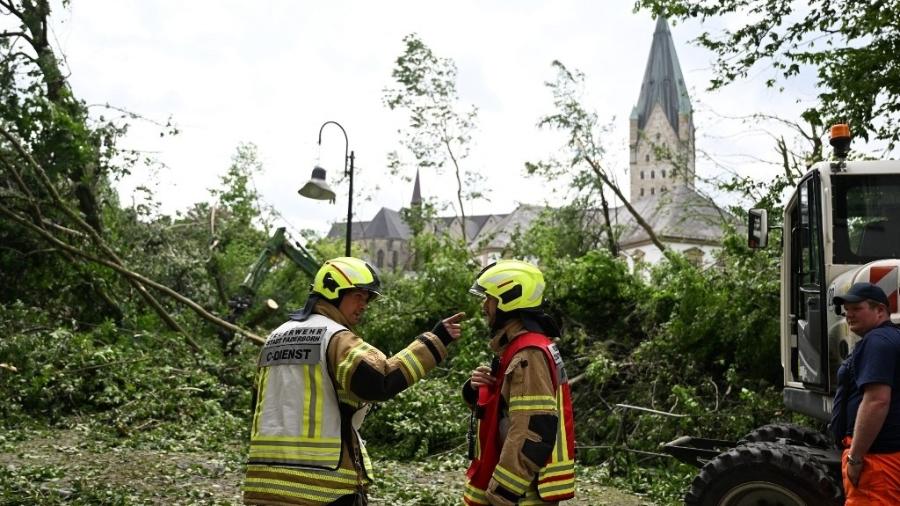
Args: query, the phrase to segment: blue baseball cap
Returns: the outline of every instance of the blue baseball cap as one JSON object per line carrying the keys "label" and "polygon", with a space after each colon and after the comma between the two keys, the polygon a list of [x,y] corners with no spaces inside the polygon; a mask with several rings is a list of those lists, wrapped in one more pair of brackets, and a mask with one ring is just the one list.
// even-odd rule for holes
{"label": "blue baseball cap", "polygon": [[861,282],[853,284],[845,295],[833,297],[833,301],[836,311],[840,305],[847,303],[854,303],[866,300],[870,300],[884,305],[889,306],[888,298],[883,290],[876,285],[866,282]]}

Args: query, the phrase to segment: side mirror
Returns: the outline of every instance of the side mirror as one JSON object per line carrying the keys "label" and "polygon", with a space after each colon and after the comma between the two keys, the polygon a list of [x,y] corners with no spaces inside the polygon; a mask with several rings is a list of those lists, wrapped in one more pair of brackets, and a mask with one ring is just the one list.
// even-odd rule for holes
{"label": "side mirror", "polygon": [[767,211],[764,209],[750,209],[748,212],[748,246],[753,249],[763,248],[767,246],[768,232]]}

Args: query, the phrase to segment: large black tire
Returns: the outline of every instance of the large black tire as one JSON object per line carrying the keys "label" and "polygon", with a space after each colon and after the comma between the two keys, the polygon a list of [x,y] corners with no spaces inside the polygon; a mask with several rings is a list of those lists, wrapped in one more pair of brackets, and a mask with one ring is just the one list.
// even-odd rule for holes
{"label": "large black tire", "polygon": [[841,488],[830,476],[826,468],[801,447],[769,442],[755,442],[741,445],[719,455],[705,465],[693,481],[685,499],[685,504],[700,506],[838,506],[844,504]]}
{"label": "large black tire", "polygon": [[815,430],[795,424],[787,423],[775,423],[760,427],[752,431],[743,438],[741,442],[774,442],[781,438],[785,438],[799,442],[808,446],[826,449],[831,448],[834,444],[831,438],[827,435]]}

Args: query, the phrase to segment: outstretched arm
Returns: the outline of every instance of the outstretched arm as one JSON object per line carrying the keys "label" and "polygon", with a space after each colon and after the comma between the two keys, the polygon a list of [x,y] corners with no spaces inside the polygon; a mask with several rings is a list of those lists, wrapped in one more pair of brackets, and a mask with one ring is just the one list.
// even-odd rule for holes
{"label": "outstretched arm", "polygon": [[447,357],[447,346],[460,336],[459,322],[464,315],[459,313],[438,323],[432,331],[421,334],[405,348],[389,358],[379,350],[349,331],[341,332],[333,336],[328,351],[328,361],[331,374],[339,388],[350,393],[361,401],[384,401],[390,399],[421,379]]}

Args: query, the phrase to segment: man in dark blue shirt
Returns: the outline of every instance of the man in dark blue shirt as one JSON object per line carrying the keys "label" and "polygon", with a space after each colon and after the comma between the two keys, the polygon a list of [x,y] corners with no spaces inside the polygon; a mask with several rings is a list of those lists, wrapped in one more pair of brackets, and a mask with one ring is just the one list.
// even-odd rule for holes
{"label": "man in dark blue shirt", "polygon": [[836,308],[842,307],[850,330],[863,338],[837,371],[839,384],[834,401],[832,427],[837,437],[844,445],[842,468],[847,506],[878,504],[900,504],[900,362],[900,331],[891,323],[888,299],[882,289],[870,283],[855,283],[844,296],[836,296],[833,301]]}

